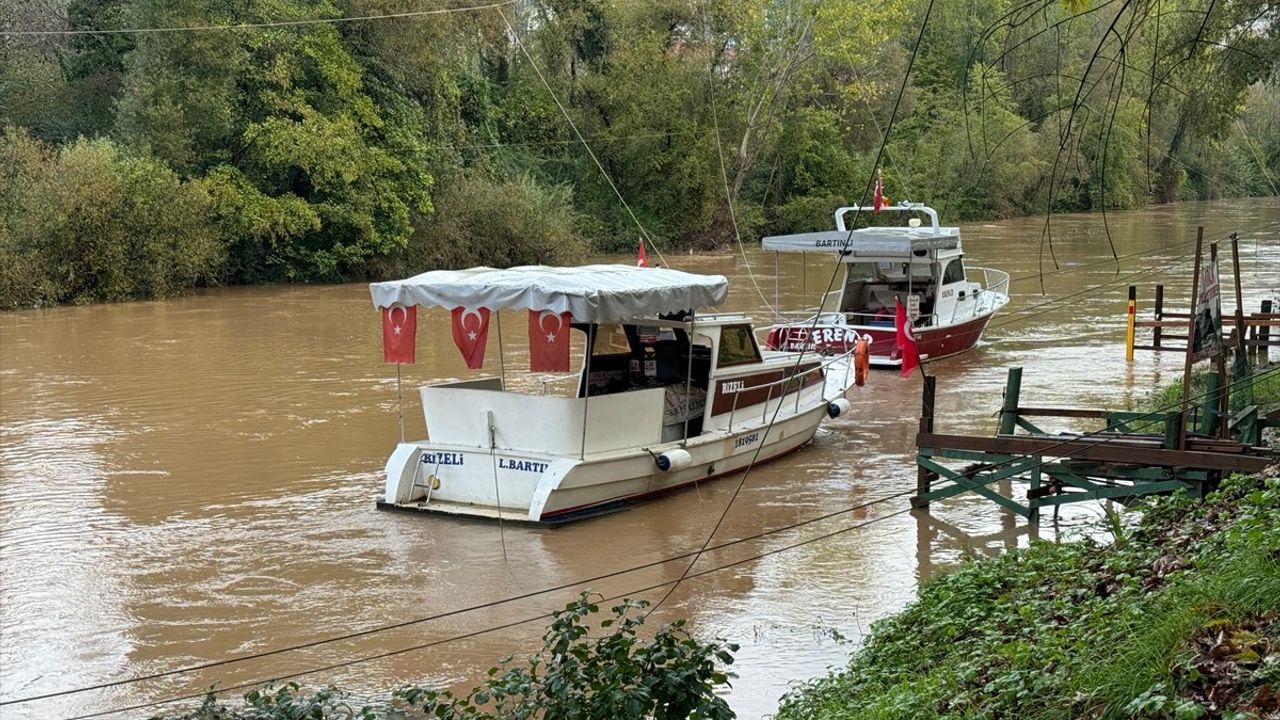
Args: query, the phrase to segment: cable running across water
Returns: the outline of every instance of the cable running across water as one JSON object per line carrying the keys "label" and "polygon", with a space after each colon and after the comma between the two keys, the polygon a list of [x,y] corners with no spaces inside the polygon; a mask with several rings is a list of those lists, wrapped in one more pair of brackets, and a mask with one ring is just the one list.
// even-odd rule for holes
{"label": "cable running across water", "polygon": [[[860,211],[871,191],[875,178],[875,168],[879,168],[898,109],[906,88],[934,6],[934,0],[930,0],[920,27],[919,33],[911,54],[884,134],[873,164],[873,171],[865,186],[859,202],[859,208],[849,226],[849,231],[844,243],[845,250],[851,241]],[[738,483],[700,550],[694,557],[681,575],[657,603],[651,606],[646,613],[646,617],[658,609],[671,595],[679,585],[689,574],[720,528],[750,475],[765,444],[763,440],[756,448]],[[764,431],[763,437],[767,440],[783,404],[781,398]],[[842,254],[837,254],[831,276],[827,284],[828,292],[837,275],[841,264]],[[810,333],[816,327],[820,320],[826,298],[825,292],[813,318]],[[803,347],[797,354],[792,370],[793,375],[798,371],[805,354]]]}

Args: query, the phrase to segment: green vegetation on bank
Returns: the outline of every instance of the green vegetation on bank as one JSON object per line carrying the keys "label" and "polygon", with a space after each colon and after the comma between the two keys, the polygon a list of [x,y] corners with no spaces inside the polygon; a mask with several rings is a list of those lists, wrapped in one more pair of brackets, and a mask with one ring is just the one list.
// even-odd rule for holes
{"label": "green vegetation on bank", "polygon": [[648,602],[624,600],[611,608],[611,615],[602,621],[594,618],[601,608],[591,594],[587,593],[555,614],[545,634],[542,651],[518,661],[508,656],[501,666],[490,669],[486,681],[463,695],[419,686],[402,687],[385,703],[360,703],[350,694],[333,687],[307,692],[294,683],[252,690],[244,696],[244,703],[223,704],[211,693],[200,708],[169,720],[378,720],[389,717],[432,717],[444,720],[498,720],[538,718],[561,720],[730,720],[735,716],[717,690],[726,687],[731,676],[725,670],[739,646],[718,641],[702,642],[689,636],[682,620],[659,628],[651,638],[640,637]]}
{"label": "green vegetation on bank", "polygon": [[1086,717],[1256,720],[1280,714],[1280,486],[1275,467],[1265,478],[1234,476],[1203,502],[1183,496],[1154,499],[1134,528],[1115,523],[1112,542],[1034,543],[1030,548],[967,564],[955,573],[932,580],[921,589],[919,600],[904,612],[877,624],[865,645],[843,670],[805,685],[784,698],[779,719],[1073,718]]}
{"label": "green vegetation on bank", "polygon": [[[0,28],[17,32],[233,26],[231,30],[0,37],[0,309],[163,296],[199,286],[241,283],[354,280],[449,266],[569,261],[588,251],[631,250],[639,237],[638,221],[661,247],[717,247],[744,235],[825,227],[832,207],[860,197],[925,13],[925,0],[843,3],[814,0],[525,0],[496,8],[410,18],[268,27],[262,23],[423,11],[420,0],[181,0],[15,0],[0,10]],[[1280,174],[1280,91],[1273,76],[1280,53],[1280,8],[1265,0],[1152,0],[1145,2],[974,0],[935,3],[883,163],[889,195],[928,201],[954,220],[1137,205],[1149,202],[1275,194]],[[561,104],[596,154],[584,151],[561,111]]]}

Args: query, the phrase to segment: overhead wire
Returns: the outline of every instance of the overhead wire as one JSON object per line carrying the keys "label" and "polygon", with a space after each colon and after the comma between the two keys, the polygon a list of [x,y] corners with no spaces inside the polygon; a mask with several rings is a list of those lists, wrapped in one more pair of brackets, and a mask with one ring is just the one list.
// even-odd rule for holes
{"label": "overhead wire", "polygon": [[[725,196],[726,207],[734,232],[736,243],[749,278],[759,297],[769,311],[776,315],[777,311],[767,298],[758,282],[745,249],[737,219],[735,203],[729,185],[720,129],[714,84],[715,76],[714,54],[708,66],[708,87],[709,101],[712,112],[716,150]],[[704,30],[704,42],[710,43],[710,28],[706,14],[705,6],[700,6]],[[696,0],[690,0],[691,6]]]}
{"label": "overhead wire", "polygon": [[523,41],[501,7],[495,7],[509,33],[538,77],[578,139],[640,232],[642,242],[647,242],[658,255],[660,260],[664,266],[671,267],[657,245],[637,217],[581,132],[545,76],[529,52]]}
{"label": "overhead wire", "polygon": [[[261,686],[267,682],[290,680],[309,675],[387,658],[475,637],[552,617],[552,611],[410,646],[354,658],[300,671],[276,675],[269,679],[243,683],[213,690],[207,690],[154,701],[78,715],[66,720],[84,720],[206,697],[211,693],[216,695]],[[697,572],[681,578],[681,580],[701,577],[802,547],[905,514],[912,510],[908,507],[832,531]],[[609,601],[656,590],[678,581],[668,580],[605,598]],[[914,493],[914,488],[906,493],[898,493],[892,498],[882,498],[879,502]]]}
{"label": "overhead wire", "polygon": [[[866,201],[876,177],[875,170],[882,160],[900,103],[904,94],[934,6],[934,0],[929,1],[913,48],[883,137],[873,164],[873,171],[864,189],[843,245],[846,250],[851,241],[859,214]],[[648,609],[647,615],[655,611],[670,598],[674,591],[691,571],[724,522],[757,462],[766,443],[762,440],[756,447],[753,454],[727,503],[703,544],[703,549],[699,551],[689,563],[680,577],[655,604]],[[783,403],[781,397],[763,432],[766,440],[780,412]],[[837,276],[841,263],[842,255],[837,255],[827,287],[828,291]],[[813,319],[810,330],[816,327],[820,320],[826,297],[824,293]],[[792,369],[792,377],[798,372],[806,351],[802,348],[797,354]],[[803,386],[795,391],[800,392]]]}
{"label": "overhead wire", "polygon": [[[288,653],[361,638],[512,603],[657,567],[693,556],[696,551],[691,551],[585,578],[580,578],[557,585],[468,606],[310,641],[188,666],[96,684],[0,701],[0,707],[20,704],[140,683],[263,659]],[[714,551],[761,539],[800,528],[906,496],[913,491],[901,491],[775,528],[721,543],[707,549]]]}
{"label": "overhead wire", "polygon": [[[685,572],[678,579],[665,581],[609,597],[604,602],[652,591],[690,579],[708,575],[827,539],[908,513],[913,509],[909,507],[855,524],[694,573]],[[423,643],[333,663],[324,666],[275,676],[270,681],[291,680],[308,675],[342,668],[421,650],[549,618],[555,613],[541,614]],[[268,680],[259,680],[213,690],[209,690],[123,707],[74,716],[66,720],[84,720],[205,697],[211,694],[221,694],[263,685]],[[1231,382],[1216,390],[1210,390],[1186,399],[1187,403],[1196,402],[1238,386],[1252,383],[1280,372],[1280,366],[1274,366],[1250,377]],[[1104,428],[1057,442],[1040,449],[1037,453],[1044,458],[1051,450],[1110,431]],[[1132,423],[1155,417],[1181,405],[1184,401],[1180,399],[1126,421]],[[1006,460],[984,466],[983,470],[988,471],[1013,464],[1017,458]],[[1122,435],[1102,439],[1099,445],[1124,439]],[[1042,468],[1048,461],[1042,460],[1023,471]],[[1075,455],[1078,451],[1062,453],[1053,457],[1069,458]],[[915,488],[895,495],[899,497],[916,492]],[[888,496],[871,502],[881,502],[896,498]]]}
{"label": "overhead wire", "polygon": [[180,26],[104,29],[26,30],[0,30],[0,36],[64,36],[87,35],[110,35],[244,30],[310,26],[392,19],[398,19],[471,12],[500,8],[504,6],[515,4],[519,0],[502,0],[487,4],[370,15],[246,23],[196,26]]}

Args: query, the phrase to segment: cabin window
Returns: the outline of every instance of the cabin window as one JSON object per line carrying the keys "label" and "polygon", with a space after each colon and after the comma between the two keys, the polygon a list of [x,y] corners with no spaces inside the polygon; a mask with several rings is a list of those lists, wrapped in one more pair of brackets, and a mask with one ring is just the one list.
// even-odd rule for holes
{"label": "cabin window", "polygon": [[965,274],[962,259],[958,258],[949,262],[944,271],[942,283],[944,285],[965,281]]}
{"label": "cabin window", "polygon": [[761,356],[750,325],[725,325],[721,330],[721,336],[718,354],[718,366],[723,367],[761,361]]}

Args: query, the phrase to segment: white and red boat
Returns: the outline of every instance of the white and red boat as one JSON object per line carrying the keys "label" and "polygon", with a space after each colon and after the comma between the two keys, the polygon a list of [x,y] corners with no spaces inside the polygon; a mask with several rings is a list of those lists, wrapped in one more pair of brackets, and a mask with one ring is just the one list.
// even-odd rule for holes
{"label": "white and red boat", "polygon": [[[906,307],[922,358],[937,359],[975,348],[990,318],[1008,302],[1009,274],[995,269],[965,267],[959,227],[940,227],[936,211],[917,202],[881,207],[882,211],[913,214],[906,226],[846,229],[845,214],[854,211],[872,212],[872,208],[840,207],[834,214],[836,230],[765,237],[762,249],[778,252],[819,253],[838,257],[843,267],[841,287],[827,294],[820,306],[796,313],[779,313],[783,321],[767,329],[765,344],[769,349],[842,354],[851,351],[859,337],[871,336],[870,359],[872,366],[898,366],[901,362],[896,349],[895,308],[899,300]],[[929,226],[922,225],[920,214],[928,218]]]}

